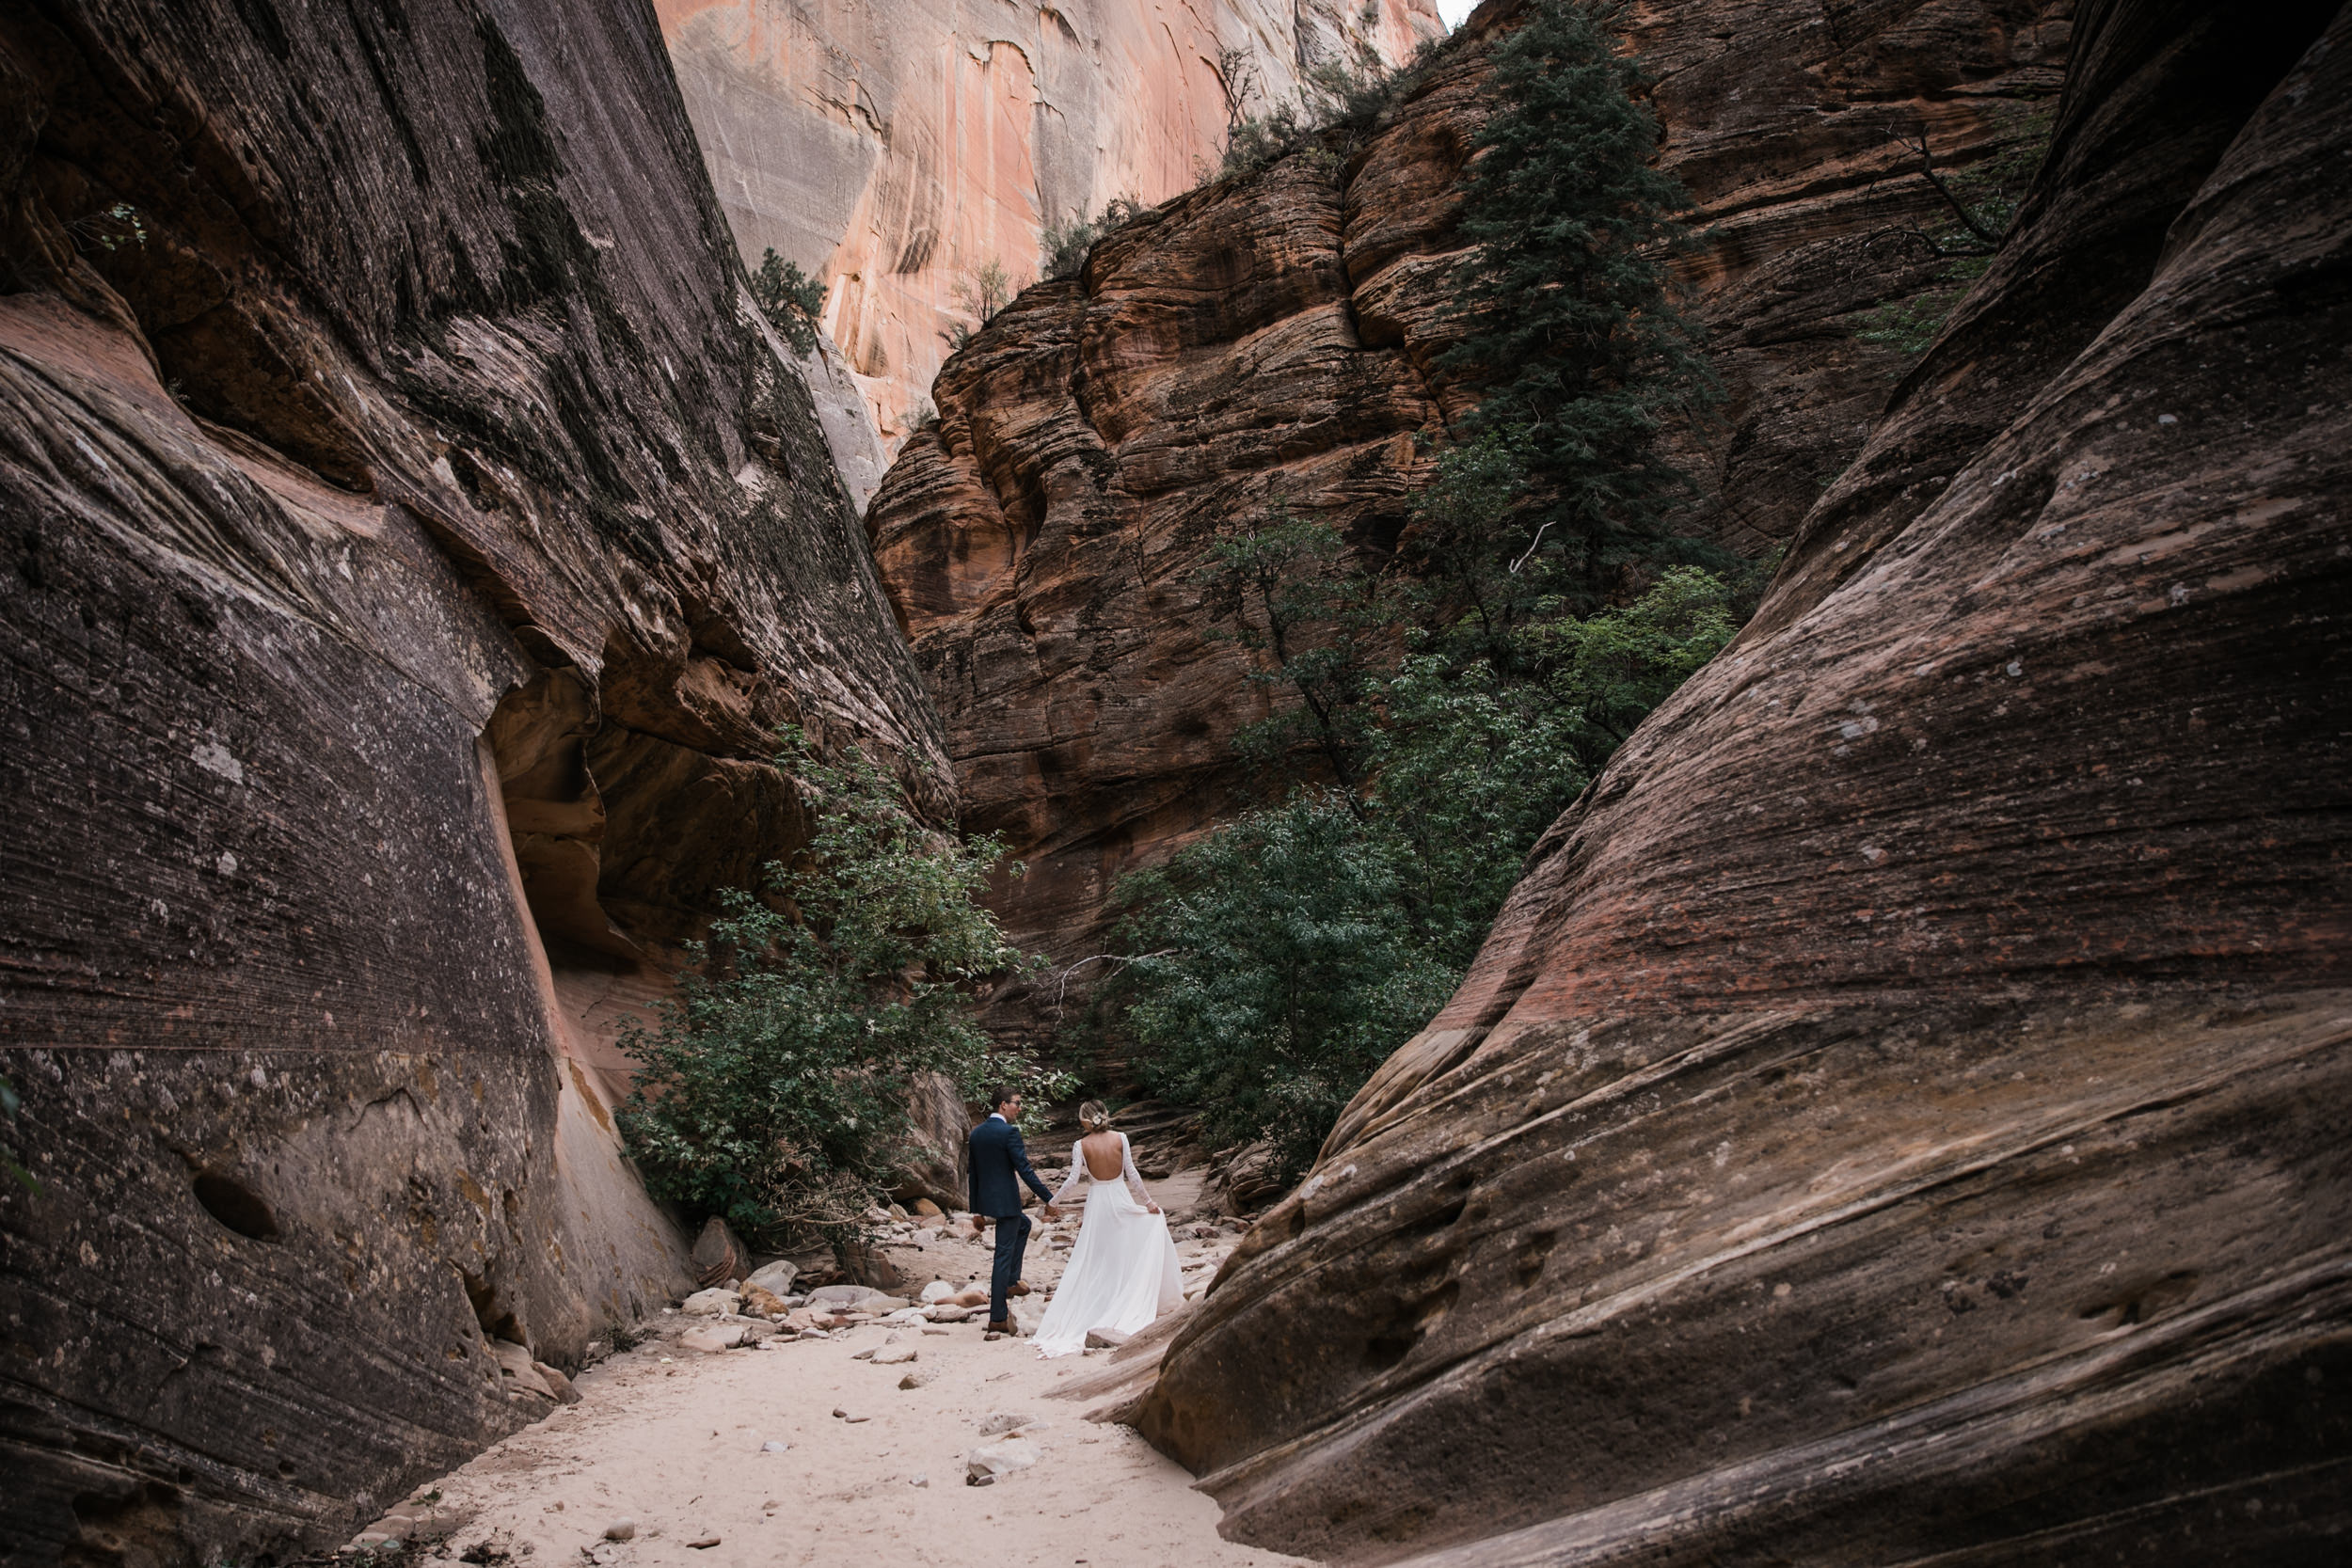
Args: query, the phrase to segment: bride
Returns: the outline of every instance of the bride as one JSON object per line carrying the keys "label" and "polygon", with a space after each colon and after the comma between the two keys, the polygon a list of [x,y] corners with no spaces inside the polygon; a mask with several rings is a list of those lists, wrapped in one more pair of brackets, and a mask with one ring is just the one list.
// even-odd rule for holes
{"label": "bride", "polygon": [[1126,1136],[1110,1129],[1111,1114],[1100,1101],[1087,1101],[1078,1110],[1086,1133],[1073,1148],[1070,1176],[1053,1200],[1059,1204],[1084,1180],[1090,1180],[1081,1231],[1033,1341],[1042,1356],[1058,1356],[1082,1351],[1089,1331],[1099,1328],[1133,1335],[1182,1303],[1182,1284],[1178,1257],[1163,1213],[1152,1200],[1134,1164]]}

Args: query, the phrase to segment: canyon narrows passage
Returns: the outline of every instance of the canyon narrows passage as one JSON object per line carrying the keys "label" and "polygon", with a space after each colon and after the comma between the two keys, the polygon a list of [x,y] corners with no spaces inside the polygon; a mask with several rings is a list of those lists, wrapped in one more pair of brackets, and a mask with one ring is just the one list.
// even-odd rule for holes
{"label": "canyon narrows passage", "polygon": [[[632,1060],[617,1045],[738,893],[803,850],[842,800],[776,766],[781,725],[825,759],[865,755],[914,830],[999,834],[1029,870],[988,903],[1040,968],[981,989],[991,1035],[1132,1088],[1133,1044],[1090,1014],[1121,945],[1121,887],[1263,799],[1249,727],[1298,705],[1211,593],[1237,527],[1279,515],[1327,529],[1349,563],[1400,560],[1449,444],[1472,430],[1494,367],[1461,367],[1464,191],[1506,41],[1556,0],[1490,0],[1438,51],[1430,7],[1232,0],[1154,32],[1141,6],[797,5],[57,0],[1,16],[0,781],[24,825],[0,850],[0,1554],[11,1562],[251,1564],[321,1550],[551,1409],[564,1379],[746,1259],[692,1257],[693,1214],[651,1201],[624,1138]],[[2352,1526],[2345,697],[2352,21],[2327,4],[2233,15],[2181,0],[1666,1],[1607,11],[1693,224],[1670,263],[1723,397],[1659,442],[1698,482],[1690,539],[1766,564],[1737,638],[1639,726],[1534,847],[1458,991],[1379,1068],[1235,1247],[1204,1193],[1183,1315],[1071,1382],[1200,1479],[1232,1546],[1343,1563],[2333,1561]],[[911,1292],[916,1269],[984,1266],[888,1217],[825,1264]],[[961,1102],[927,1085],[906,1198],[956,1194]],[[755,282],[772,245],[828,284],[807,356]],[[1286,142],[1264,128],[1279,96],[1377,77],[1380,96]],[[1010,1474],[903,1509],[916,1548],[965,1501],[1002,1517],[1046,1493]],[[708,1352],[714,1390],[789,1354],[882,1378],[826,1343]],[[592,1401],[667,1373],[668,1338],[612,1362]],[[586,1552],[707,1562],[682,1540],[596,1544]],[[1101,212],[1105,231],[1057,257],[1045,230]],[[967,308],[986,262],[1012,265],[1007,297]],[[1004,1340],[936,1357],[975,1381]],[[1140,1449],[1120,1473],[1181,1481]]]}

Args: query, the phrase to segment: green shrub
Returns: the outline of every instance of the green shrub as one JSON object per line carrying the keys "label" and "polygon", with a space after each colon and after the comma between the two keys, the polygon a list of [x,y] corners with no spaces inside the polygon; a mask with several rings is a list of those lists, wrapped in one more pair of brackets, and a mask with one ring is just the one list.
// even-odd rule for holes
{"label": "green shrub", "polygon": [[[1280,804],[1252,811],[1121,885],[1129,963],[1109,988],[1153,1092],[1204,1109],[1211,1136],[1233,1143],[1271,1140],[1285,1180],[1302,1171],[1349,1098],[1386,1056],[1427,1022],[1459,983],[1518,877],[1528,849],[1597,771],[1637,721],[1726,642],[1735,630],[1732,589],[1700,568],[1673,568],[1632,604],[1587,617],[1550,616],[1524,631],[1518,679],[1438,654],[1408,653],[1388,676],[1359,671],[1347,713],[1335,721],[1358,784],[1306,784]],[[1325,759],[1321,744],[1301,744],[1305,755]]]}
{"label": "green shrub", "polygon": [[621,1044],[640,1066],[635,1085],[621,1113],[624,1134],[654,1194],[756,1235],[851,1242],[876,1190],[888,1187],[909,1154],[906,1085],[914,1073],[945,1072],[972,1099],[990,1076],[1010,1077],[1056,1093],[1066,1085],[1025,1062],[994,1057],[974,1017],[975,993],[994,977],[1027,966],[977,899],[1002,852],[995,839],[961,840],[929,830],[907,815],[893,779],[856,752],[837,766],[820,762],[796,729],[785,729],[778,765],[794,777],[815,819],[806,851],[768,868],[764,898],[730,889],[723,910],[652,1028],[630,1031]]}
{"label": "green shrub", "polygon": [[1075,213],[1066,225],[1049,222],[1041,231],[1041,277],[1058,281],[1079,277],[1091,248],[1103,238],[1154,212],[1131,197],[1113,198],[1091,221]]}
{"label": "green shrub", "polygon": [[784,260],[770,246],[750,279],[753,296],[772,326],[789,342],[797,354],[804,357],[816,347],[817,323],[824,305],[827,290],[821,280],[805,276],[795,263]]}

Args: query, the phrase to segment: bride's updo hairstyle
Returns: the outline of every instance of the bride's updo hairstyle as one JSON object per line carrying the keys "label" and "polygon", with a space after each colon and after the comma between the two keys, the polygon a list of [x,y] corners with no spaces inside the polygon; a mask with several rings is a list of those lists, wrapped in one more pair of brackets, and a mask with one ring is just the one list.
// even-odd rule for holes
{"label": "bride's updo hairstyle", "polygon": [[1104,1104],[1098,1101],[1088,1101],[1078,1107],[1078,1118],[1089,1134],[1109,1130],[1112,1120],[1112,1114]]}

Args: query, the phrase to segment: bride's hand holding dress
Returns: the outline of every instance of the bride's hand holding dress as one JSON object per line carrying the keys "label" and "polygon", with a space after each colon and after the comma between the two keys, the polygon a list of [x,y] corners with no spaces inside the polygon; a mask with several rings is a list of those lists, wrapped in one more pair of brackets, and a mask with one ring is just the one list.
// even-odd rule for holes
{"label": "bride's hand holding dress", "polygon": [[[1164,1214],[1146,1190],[1124,1134],[1101,1131],[1073,1147],[1070,1176],[1053,1200],[1059,1204],[1083,1181],[1090,1182],[1080,1233],[1035,1339],[1040,1353],[1050,1357],[1082,1351],[1089,1331],[1101,1328],[1130,1336],[1182,1303],[1181,1269]],[[1113,1175],[1096,1176],[1089,1160],[1089,1140],[1103,1139],[1098,1152],[1107,1154],[1109,1138],[1116,1138],[1119,1168]]]}

